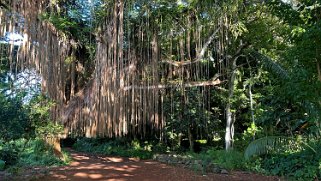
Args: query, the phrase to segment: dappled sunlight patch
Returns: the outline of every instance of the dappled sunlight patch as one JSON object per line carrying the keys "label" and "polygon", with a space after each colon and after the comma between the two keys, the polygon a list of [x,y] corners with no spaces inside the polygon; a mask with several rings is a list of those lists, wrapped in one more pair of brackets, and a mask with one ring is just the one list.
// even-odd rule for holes
{"label": "dappled sunlight patch", "polygon": [[130,162],[131,161],[137,162],[141,160],[138,158],[129,158]]}
{"label": "dappled sunlight patch", "polygon": [[126,179],[122,179],[116,178],[118,179],[107,179],[110,181],[126,181]]}
{"label": "dappled sunlight patch", "polygon": [[117,163],[124,162],[124,159],[122,158],[111,157],[107,158],[101,158],[106,161],[111,162]]}
{"label": "dappled sunlight patch", "polygon": [[103,167],[101,166],[81,166],[74,169],[78,170],[82,170],[95,169],[103,169]]}
{"label": "dappled sunlight patch", "polygon": [[102,168],[106,165],[102,164],[91,164],[89,165],[84,165],[80,167],[77,167],[77,169],[104,169]]}
{"label": "dappled sunlight patch", "polygon": [[88,178],[88,174],[83,172],[79,172],[74,174],[75,177]]}
{"label": "dappled sunlight patch", "polygon": [[142,163],[152,165],[158,164],[156,162],[147,161]]}
{"label": "dappled sunlight patch", "polygon": [[52,175],[52,176],[58,179],[67,179],[67,176],[60,174],[55,174],[57,173],[53,174]]}
{"label": "dappled sunlight patch", "polygon": [[80,165],[80,162],[73,162],[69,165],[75,167]]}
{"label": "dappled sunlight patch", "polygon": [[141,166],[133,165],[124,165],[121,167],[127,169],[130,168],[139,168]]}
{"label": "dappled sunlight patch", "polygon": [[123,172],[133,172],[139,168],[141,168],[137,166],[125,167],[110,166],[107,166],[103,168],[106,170],[113,170]]}
{"label": "dappled sunlight patch", "polygon": [[[127,159],[129,158],[123,158],[124,162],[122,163],[108,162],[102,162],[103,160],[99,158],[89,155],[90,160],[75,162],[74,163],[75,166],[67,166],[54,168],[50,171],[48,175],[44,175],[40,178],[38,176],[36,180],[43,181],[51,181],[62,180],[77,181],[82,180],[86,181],[93,180],[113,180],[120,181],[135,180],[139,181],[150,180],[162,181],[173,180],[197,180],[201,181],[210,180],[240,180],[240,178],[247,180],[247,175],[241,175],[241,177],[237,177],[241,174],[234,176],[234,172],[228,175],[215,175],[215,178],[212,174],[204,175],[200,175],[196,174],[191,170],[187,170],[181,167],[176,167],[160,163],[155,161],[149,160],[138,162],[132,162]],[[258,179],[248,179],[251,180],[260,180],[261,176],[257,176]],[[0,179],[1,181],[1,174]]]}
{"label": "dappled sunlight patch", "polygon": [[89,160],[89,157],[78,155],[76,156],[74,156],[75,161],[76,160],[81,160],[79,161],[84,160]]}
{"label": "dappled sunlight patch", "polygon": [[88,174],[88,177],[92,179],[99,179],[103,178],[103,175],[101,174]]}
{"label": "dappled sunlight patch", "polygon": [[128,177],[133,177],[133,175],[129,174],[123,174],[123,176]]}

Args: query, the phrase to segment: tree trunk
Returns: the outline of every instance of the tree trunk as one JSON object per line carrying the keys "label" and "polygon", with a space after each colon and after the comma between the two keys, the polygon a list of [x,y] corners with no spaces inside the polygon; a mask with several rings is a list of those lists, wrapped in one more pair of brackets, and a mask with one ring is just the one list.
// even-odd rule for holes
{"label": "tree trunk", "polygon": [[75,57],[76,56],[72,55],[72,59],[70,71],[71,71],[71,85],[70,92],[70,96],[69,100],[70,99],[73,97],[74,97],[75,93],[76,81],[76,62]]}
{"label": "tree trunk", "polygon": [[[253,100],[252,89],[252,85],[250,82],[249,87],[249,91],[250,105],[250,110],[251,114],[252,124],[255,125],[254,111],[253,106]],[[253,141],[255,138],[255,131],[253,135]]]}
{"label": "tree trunk", "polygon": [[190,151],[193,152],[194,150],[194,141],[192,133],[192,127],[190,124],[188,127],[188,137],[189,141]]}
{"label": "tree trunk", "polygon": [[232,129],[232,119],[231,104],[229,103],[227,103],[226,108],[226,124],[225,141],[225,149],[227,150],[231,150],[232,148],[232,138],[233,140],[231,132],[232,131],[231,127]]}
{"label": "tree trunk", "polygon": [[44,142],[53,148],[54,155],[59,158],[62,159],[63,157],[63,155],[61,151],[60,141],[60,137],[56,136],[57,137],[46,137],[44,141],[46,141]]}
{"label": "tree trunk", "polygon": [[231,102],[233,97],[234,91],[235,82],[237,66],[236,67],[236,62],[238,57],[236,57],[233,59],[232,68],[232,73],[230,77],[229,88],[228,101],[226,105],[226,123],[225,142],[225,149],[227,150],[231,150],[233,146],[232,143],[233,143],[234,129],[234,124],[235,120],[233,120],[233,114],[231,110],[232,103]]}

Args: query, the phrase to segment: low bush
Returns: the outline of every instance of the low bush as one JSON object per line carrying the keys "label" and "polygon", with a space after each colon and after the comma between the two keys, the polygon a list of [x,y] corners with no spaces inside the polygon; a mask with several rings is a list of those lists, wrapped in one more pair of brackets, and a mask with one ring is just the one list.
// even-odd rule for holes
{"label": "low bush", "polygon": [[294,178],[296,180],[321,180],[321,141],[317,142],[309,142],[310,147],[306,147],[299,151],[295,152],[288,151],[286,152],[267,155],[262,159],[261,166],[264,171],[269,174],[281,176],[285,176],[290,178]]}
{"label": "low bush", "polygon": [[63,158],[62,160],[56,157],[51,146],[47,145],[44,141],[40,139],[36,139],[29,142],[26,149],[21,153],[20,159],[19,161],[19,165],[24,166],[42,166],[65,165],[69,163],[71,159],[69,157],[67,153],[63,151]]}
{"label": "low bush", "polygon": [[8,142],[6,143],[2,142],[0,146],[0,160],[2,160],[4,161],[6,166],[8,166],[16,164],[18,161],[18,155],[19,151],[18,146],[14,143],[16,142]]}
{"label": "low bush", "polygon": [[[54,155],[53,150],[50,146],[46,144],[40,139],[27,140],[23,139],[12,141],[5,143],[0,144],[0,158],[5,164],[6,168],[14,167],[37,166],[47,166],[60,165],[64,165],[70,162],[70,156],[65,152],[63,152],[63,159],[61,160]],[[1,162],[0,164],[0,170],[1,168]]]}
{"label": "low bush", "polygon": [[114,155],[128,157],[134,157],[142,159],[148,159],[152,158],[153,154],[156,153],[165,152],[167,149],[167,147],[161,144],[155,144],[145,141],[146,142],[141,142],[137,140],[127,141],[129,140],[119,139],[110,140],[106,139],[93,139],[84,138],[77,140],[77,141],[73,146],[73,148],[79,151],[109,155]]}
{"label": "low bush", "polygon": [[270,175],[282,176],[288,178],[292,180],[321,180],[321,141],[313,140],[308,141],[308,140],[301,138],[297,139],[286,142],[282,142],[282,145],[275,146],[270,148],[269,152],[265,152],[263,155],[251,157],[247,162],[246,168],[252,171],[258,172]]}
{"label": "low bush", "polygon": [[244,169],[245,165],[246,164],[242,153],[234,150],[229,151],[221,150],[210,150],[206,153],[210,154],[208,155],[213,158],[214,162],[222,166],[227,169],[233,170],[238,169]]}
{"label": "low bush", "polygon": [[246,164],[247,164],[244,158],[242,153],[235,150],[228,151],[222,150],[221,150],[210,149],[205,152],[201,152],[200,154],[191,154],[191,156],[195,159],[203,160],[203,162],[213,163],[219,165],[219,166],[229,170],[244,169],[246,168]]}

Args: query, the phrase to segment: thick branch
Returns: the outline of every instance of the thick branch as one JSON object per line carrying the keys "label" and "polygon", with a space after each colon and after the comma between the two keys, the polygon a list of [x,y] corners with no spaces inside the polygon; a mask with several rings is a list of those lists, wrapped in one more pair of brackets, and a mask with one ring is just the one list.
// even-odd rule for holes
{"label": "thick branch", "polygon": [[231,59],[234,61],[236,59],[241,55],[243,50],[249,46],[249,43],[245,42],[247,43],[242,44],[237,50],[236,52]]}
{"label": "thick branch", "polygon": [[208,47],[214,39],[217,33],[219,32],[220,28],[219,26],[214,32],[208,39],[208,40],[204,45],[199,54],[199,55],[195,61],[199,61],[203,58],[205,53],[208,48]]}
{"label": "thick branch", "polygon": [[219,32],[220,28],[219,26],[208,39],[199,53],[198,57],[193,61],[182,61],[180,62],[168,60],[162,61],[165,63],[167,63],[178,67],[183,66],[189,65],[195,63],[200,62],[204,56],[205,52],[207,51],[208,47],[215,38],[216,34]]}
{"label": "thick branch", "polygon": [[224,81],[217,79],[213,81],[212,80],[208,81],[204,81],[190,82],[184,83],[183,85],[179,84],[162,84],[147,86],[137,86],[139,85],[128,86],[124,87],[125,92],[126,91],[134,89],[142,90],[143,89],[153,90],[154,89],[163,89],[177,87],[183,86],[186,87],[198,87],[211,86],[215,86],[220,84]]}

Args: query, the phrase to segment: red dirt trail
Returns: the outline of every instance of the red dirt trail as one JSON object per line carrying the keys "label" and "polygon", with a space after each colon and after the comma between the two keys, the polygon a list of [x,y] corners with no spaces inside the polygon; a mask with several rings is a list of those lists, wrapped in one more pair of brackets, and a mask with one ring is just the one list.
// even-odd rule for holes
{"label": "red dirt trail", "polygon": [[89,180],[100,181],[106,180],[107,181],[210,181],[208,180],[217,181],[223,181],[227,180],[236,181],[246,180],[255,181],[276,181],[280,178],[263,176],[255,174],[251,174],[242,172],[234,172],[225,175],[221,174],[212,174],[202,175],[193,171],[177,166],[171,166],[151,160],[140,160],[128,158],[101,156],[96,156],[88,154],[71,151],[71,155],[74,161],[69,166],[59,167],[50,169],[49,174],[38,180],[49,181],[55,181],[59,180],[72,181],[85,181]]}

